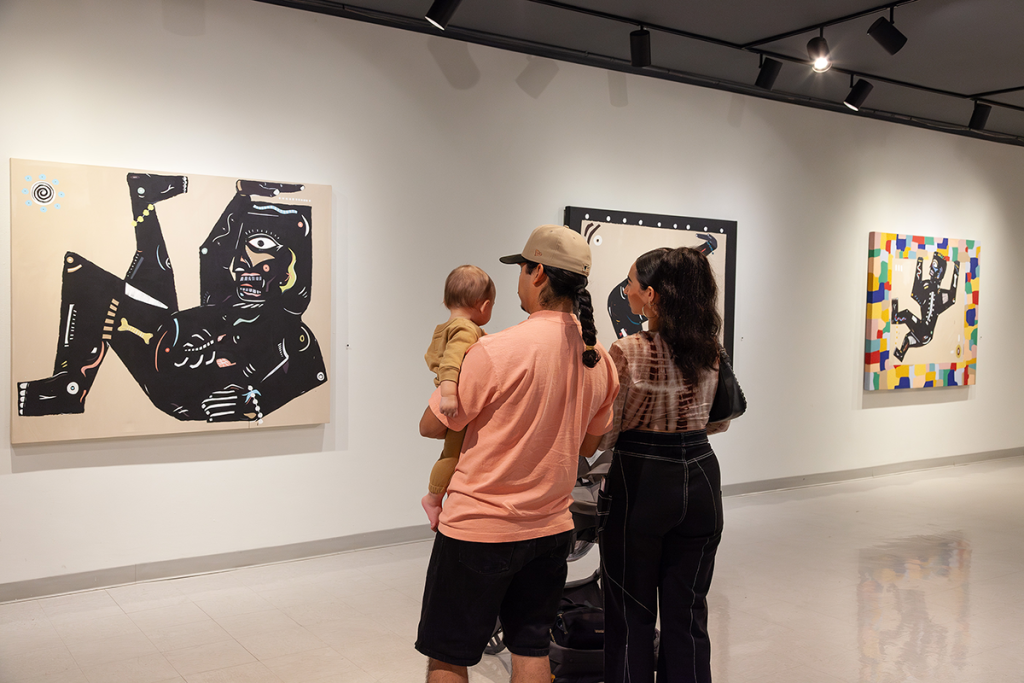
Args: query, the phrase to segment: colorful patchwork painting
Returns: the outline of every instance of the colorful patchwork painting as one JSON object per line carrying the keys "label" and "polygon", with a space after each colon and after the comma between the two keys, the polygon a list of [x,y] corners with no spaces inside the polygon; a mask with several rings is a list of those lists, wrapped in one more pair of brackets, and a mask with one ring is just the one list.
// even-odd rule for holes
{"label": "colorful patchwork painting", "polygon": [[977,361],[980,246],[976,240],[941,238],[890,233],[872,232],[869,238],[869,262],[865,351],[865,390],[905,389],[970,385],[975,383]]}

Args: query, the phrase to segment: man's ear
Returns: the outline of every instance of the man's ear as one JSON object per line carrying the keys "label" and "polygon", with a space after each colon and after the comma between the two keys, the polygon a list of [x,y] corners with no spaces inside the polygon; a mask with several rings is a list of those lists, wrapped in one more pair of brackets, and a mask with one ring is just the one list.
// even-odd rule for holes
{"label": "man's ear", "polygon": [[543,264],[537,264],[537,265],[533,272],[529,274],[531,278],[531,281],[534,286],[542,286],[547,279]]}

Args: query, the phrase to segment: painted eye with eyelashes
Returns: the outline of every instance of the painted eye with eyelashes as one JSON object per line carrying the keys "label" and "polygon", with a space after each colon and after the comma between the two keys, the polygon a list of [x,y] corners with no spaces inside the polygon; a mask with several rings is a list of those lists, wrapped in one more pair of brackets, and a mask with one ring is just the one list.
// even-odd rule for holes
{"label": "painted eye with eyelashes", "polygon": [[266,235],[261,234],[259,235],[254,235],[247,240],[247,245],[254,249],[263,251],[280,247],[281,245],[274,239]]}

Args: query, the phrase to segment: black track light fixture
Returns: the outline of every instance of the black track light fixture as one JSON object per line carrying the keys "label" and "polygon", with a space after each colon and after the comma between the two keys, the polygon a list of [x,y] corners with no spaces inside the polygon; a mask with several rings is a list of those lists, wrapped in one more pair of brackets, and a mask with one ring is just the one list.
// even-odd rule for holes
{"label": "black track light fixture", "polygon": [[832,65],[828,44],[823,35],[823,27],[821,27],[819,36],[812,38],[807,45],[807,50],[809,58],[812,64],[812,69],[817,73],[822,73],[828,71]]}
{"label": "black track light fixture", "polygon": [[873,89],[873,85],[869,82],[861,79],[854,84],[854,76],[851,74],[851,90],[844,103],[847,107],[854,111],[859,111],[866,99]]}
{"label": "black track light fixture", "polygon": [[441,30],[445,30],[449,22],[460,4],[461,0],[435,0],[426,14],[425,19]]}
{"label": "black track light fixture", "polygon": [[650,32],[640,26],[639,30],[634,31],[630,33],[630,43],[631,65],[639,68],[651,66],[651,53]]}
{"label": "black track light fixture", "polygon": [[975,102],[974,109],[968,127],[971,131],[981,131],[985,129],[992,107],[980,102]]}
{"label": "black track light fixture", "polygon": [[782,67],[782,63],[774,59],[765,57],[761,54],[760,61],[760,70],[754,86],[771,91]]}
{"label": "black track light fixture", "polygon": [[907,37],[894,27],[894,7],[890,7],[890,16],[888,20],[884,17],[879,17],[870,27],[867,32],[870,36],[884,48],[891,55],[895,55],[907,43]]}

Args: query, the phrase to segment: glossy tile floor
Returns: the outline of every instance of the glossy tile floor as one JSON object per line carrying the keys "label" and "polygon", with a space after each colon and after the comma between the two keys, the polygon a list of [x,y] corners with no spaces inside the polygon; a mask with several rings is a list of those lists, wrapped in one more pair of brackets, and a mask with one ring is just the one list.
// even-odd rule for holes
{"label": "glossy tile floor", "polygon": [[[929,681],[1024,682],[1024,457],[825,486],[726,499],[726,529],[711,598],[715,673],[717,683],[800,683]],[[412,649],[429,543],[417,543],[282,564],[0,605],[0,680],[4,683],[315,682],[415,682],[423,679],[424,659]],[[508,681],[508,655],[486,657],[471,672],[471,681]],[[571,565],[573,575],[586,575],[596,564],[596,552]]]}

